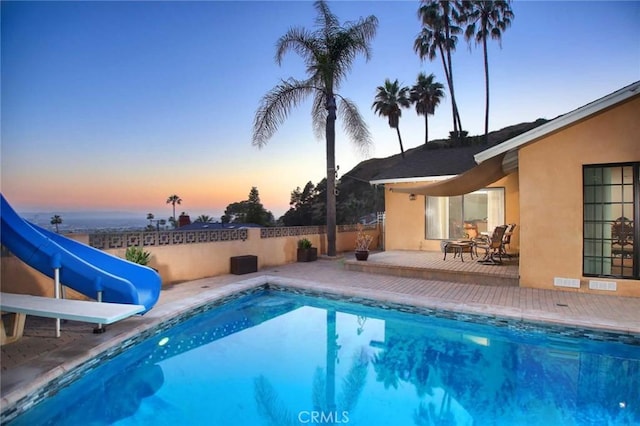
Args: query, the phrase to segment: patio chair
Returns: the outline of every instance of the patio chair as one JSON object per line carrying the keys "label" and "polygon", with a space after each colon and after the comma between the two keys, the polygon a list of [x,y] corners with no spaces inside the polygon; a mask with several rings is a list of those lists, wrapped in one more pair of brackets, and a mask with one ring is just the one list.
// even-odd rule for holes
{"label": "patio chair", "polygon": [[485,250],[484,257],[478,261],[479,263],[496,264],[502,264],[501,251],[504,235],[508,225],[500,225],[495,228],[491,237],[476,241],[476,248]]}
{"label": "patio chair", "polygon": [[514,230],[516,226],[516,224],[512,223],[513,224],[508,224],[503,237],[502,240],[502,244],[500,250],[500,256],[504,256],[510,259],[511,255],[506,251],[506,246],[510,245],[510,240]]}

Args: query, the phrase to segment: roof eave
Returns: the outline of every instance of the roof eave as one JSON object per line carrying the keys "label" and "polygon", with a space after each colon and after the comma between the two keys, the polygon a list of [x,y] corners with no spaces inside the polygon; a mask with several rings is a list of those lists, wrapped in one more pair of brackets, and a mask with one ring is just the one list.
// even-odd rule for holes
{"label": "roof eave", "polygon": [[430,182],[444,180],[451,178],[458,175],[444,175],[440,176],[432,176],[418,177],[396,178],[391,178],[372,180],[368,182],[372,185],[377,185],[405,183]]}

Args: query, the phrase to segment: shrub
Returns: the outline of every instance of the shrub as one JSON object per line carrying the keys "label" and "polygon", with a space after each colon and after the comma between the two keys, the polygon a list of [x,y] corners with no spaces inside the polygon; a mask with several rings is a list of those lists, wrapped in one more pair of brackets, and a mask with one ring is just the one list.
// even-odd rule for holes
{"label": "shrub", "polygon": [[125,256],[126,260],[138,264],[142,265],[146,265],[150,262],[151,253],[144,250],[140,247],[131,246],[126,249]]}
{"label": "shrub", "polygon": [[298,241],[298,248],[303,249],[308,249],[312,247],[312,245],[311,241],[306,238],[304,238],[299,240]]}
{"label": "shrub", "polygon": [[373,238],[372,236],[364,233],[363,230],[363,226],[359,223],[357,227],[358,232],[356,237],[355,250],[358,251],[368,251]]}

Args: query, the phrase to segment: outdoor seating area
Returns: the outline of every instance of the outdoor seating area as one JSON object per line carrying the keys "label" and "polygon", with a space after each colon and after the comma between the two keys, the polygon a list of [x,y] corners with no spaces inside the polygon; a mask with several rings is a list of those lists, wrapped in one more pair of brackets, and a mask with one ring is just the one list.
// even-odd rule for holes
{"label": "outdoor seating area", "polygon": [[[507,248],[511,242],[511,238],[516,227],[516,224],[498,225],[490,235],[486,233],[477,234],[472,238],[458,240],[442,241],[441,248],[444,254],[443,260],[446,261],[448,253],[452,253],[455,260],[458,256],[463,263],[464,261],[463,253],[468,253],[472,261],[475,256],[479,258],[477,261],[485,264],[498,265],[503,263],[503,259],[511,259],[512,255],[508,253]],[[478,253],[478,249],[484,250],[481,259]]]}
{"label": "outdoor seating area", "polygon": [[499,286],[518,287],[519,283],[519,258],[514,256],[510,259],[504,259],[500,267],[490,264],[476,262],[476,253],[473,252],[474,261],[466,261],[470,254],[464,252],[465,262],[447,255],[447,259],[443,261],[443,254],[439,251],[401,250],[389,250],[380,252],[372,252],[366,262],[356,261],[355,257],[346,257],[344,262],[345,270],[364,272],[375,274],[443,281]]}

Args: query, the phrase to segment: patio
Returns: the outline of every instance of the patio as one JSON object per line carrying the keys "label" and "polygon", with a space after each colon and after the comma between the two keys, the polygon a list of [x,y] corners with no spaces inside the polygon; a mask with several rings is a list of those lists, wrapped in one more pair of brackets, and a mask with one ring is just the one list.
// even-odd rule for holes
{"label": "patio", "polygon": [[357,261],[352,257],[347,257],[345,264],[346,270],[429,280],[437,280],[486,285],[510,286],[517,287],[519,283],[519,268],[518,257],[504,258],[503,263],[499,265],[482,264],[477,262],[477,257],[471,258],[469,253],[462,253],[462,259],[452,253],[448,253],[445,261],[443,252],[396,250],[394,251],[372,252],[366,262]]}

